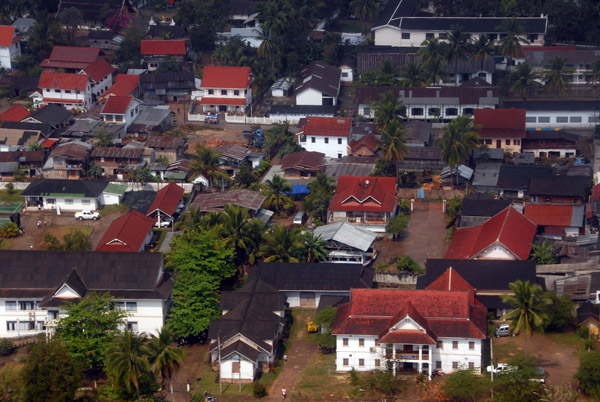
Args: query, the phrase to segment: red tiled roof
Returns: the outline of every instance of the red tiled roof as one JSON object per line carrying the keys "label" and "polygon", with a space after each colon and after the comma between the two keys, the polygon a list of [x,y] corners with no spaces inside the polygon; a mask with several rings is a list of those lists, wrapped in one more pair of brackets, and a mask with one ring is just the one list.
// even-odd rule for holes
{"label": "red tiled roof", "polygon": [[471,293],[470,303],[484,307],[482,303],[475,298],[475,290],[472,285],[468,282],[453,268],[449,267],[446,271],[426,287],[427,290],[447,290],[449,291],[454,290],[467,291]]}
{"label": "red tiled roof", "polygon": [[126,114],[130,103],[135,99],[131,96],[110,96],[107,100],[101,112],[103,114]]}
{"label": "red tiled roof", "polygon": [[221,88],[246,89],[251,83],[251,72],[250,67],[210,66],[204,66],[201,87],[204,88]]}
{"label": "red tiled roof", "polygon": [[0,46],[3,47],[9,47],[12,45],[15,32],[15,27],[11,26],[8,26],[0,25]]}
{"label": "red tiled roof", "polygon": [[537,225],[544,226],[553,226],[568,227],[572,226],[573,205],[561,205],[539,204],[527,204],[525,208],[525,216]]}
{"label": "red tiled roof", "polygon": [[[437,342],[429,335],[418,330],[395,330],[389,332],[381,338],[379,340],[380,343],[401,344],[426,344],[433,345]],[[418,351],[412,353],[408,353],[399,352],[405,354],[417,354],[418,356]]]}
{"label": "red tiled roof", "polygon": [[246,102],[246,98],[230,98],[208,97],[204,97],[200,100],[199,104],[204,105],[237,105],[244,106]]}
{"label": "red tiled roof", "polygon": [[110,96],[116,95],[117,96],[130,96],[135,90],[139,84],[139,75],[117,74],[115,83],[102,95],[103,100]]}
{"label": "red tiled roof", "polygon": [[186,51],[185,40],[141,40],[141,55],[185,55]]}
{"label": "red tiled roof", "polygon": [[526,109],[512,109],[475,109],[474,120],[474,124],[482,127],[479,131],[480,136],[484,138],[525,138],[526,134]]}
{"label": "red tiled roof", "polygon": [[537,225],[521,214],[512,207],[508,207],[485,222],[481,225],[467,228],[460,228],[456,230],[446,253],[445,258],[450,259],[467,259],[476,258],[482,251],[496,243],[501,244],[520,260],[525,260],[528,258],[531,246],[537,230]]}
{"label": "red tiled roof", "polygon": [[115,219],[107,229],[95,250],[96,251],[103,251],[114,252],[118,251],[127,252],[138,252],[142,247],[145,240],[155,224],[155,220],[144,215],[137,211],[133,211],[122,217]]}
{"label": "red tiled roof", "polygon": [[125,159],[129,159],[138,160],[142,157],[143,149],[141,148],[131,148],[109,147],[97,147],[92,151],[91,158],[106,158]]}
{"label": "red tiled roof", "polygon": [[56,68],[66,68],[81,69],[85,68],[96,61],[98,59],[100,50],[99,48],[60,46],[54,46],[49,58],[44,60],[40,65],[43,67]]}
{"label": "red tiled roof", "polygon": [[91,79],[97,83],[115,71],[115,69],[103,59],[99,59],[94,62],[82,70],[91,78]]}
{"label": "red tiled roof", "polygon": [[16,104],[1,114],[0,115],[0,121],[5,122],[11,121],[12,122],[19,122],[26,118],[30,113],[26,108],[19,104]]}
{"label": "red tiled roof", "polygon": [[176,184],[174,183],[169,183],[167,186],[162,188],[158,193],[155,198],[153,202],[147,211],[146,215],[148,216],[158,210],[167,215],[172,216],[176,208],[184,193],[184,189]]}
{"label": "red tiled roof", "polygon": [[43,142],[42,146],[45,148],[51,148],[60,140],[58,139],[47,139]]}
{"label": "red tiled roof", "polygon": [[85,91],[88,82],[88,78],[86,75],[57,73],[47,72],[42,72],[38,86],[40,88],[53,89],[74,90]]}
{"label": "red tiled roof", "polygon": [[396,201],[396,179],[391,177],[380,177],[340,176],[338,179],[337,191],[330,203],[329,210],[334,211],[360,211],[383,212],[391,212],[395,209]]}
{"label": "red tiled roof", "polygon": [[322,117],[308,116],[306,119],[304,129],[303,128],[304,135],[317,136],[322,136],[349,137],[352,121],[350,118],[328,117]]}
{"label": "red tiled roof", "polygon": [[377,138],[373,133],[369,133],[358,140],[352,140],[348,146],[351,151],[354,152],[363,146],[370,150],[370,151],[375,152],[380,143],[380,142]]}

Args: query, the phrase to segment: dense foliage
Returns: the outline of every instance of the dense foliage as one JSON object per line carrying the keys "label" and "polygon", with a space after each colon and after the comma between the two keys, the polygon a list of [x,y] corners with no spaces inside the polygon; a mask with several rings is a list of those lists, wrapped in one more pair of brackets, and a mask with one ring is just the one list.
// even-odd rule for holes
{"label": "dense foliage", "polygon": [[582,354],[580,360],[580,364],[575,377],[579,381],[579,386],[582,392],[597,399],[600,399],[600,350],[594,350],[590,352]]}
{"label": "dense foliage", "polygon": [[472,370],[464,369],[459,369],[446,377],[444,381],[443,390],[445,395],[449,401],[461,402],[482,400],[485,397],[489,395],[490,385],[488,378],[476,375]]}

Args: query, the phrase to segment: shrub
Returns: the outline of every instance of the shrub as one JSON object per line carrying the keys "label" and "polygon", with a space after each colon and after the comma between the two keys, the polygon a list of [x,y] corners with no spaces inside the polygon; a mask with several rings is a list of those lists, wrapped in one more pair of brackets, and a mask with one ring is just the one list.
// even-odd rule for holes
{"label": "shrub", "polygon": [[600,349],[581,355],[580,361],[580,365],[576,374],[575,377],[579,382],[580,389],[585,394],[596,398],[600,398]]}
{"label": "shrub", "polygon": [[19,235],[19,228],[16,223],[12,222],[5,222],[0,228],[0,237],[5,238],[10,238],[15,237]]}
{"label": "shrub", "polygon": [[6,338],[2,338],[0,341],[0,356],[7,356],[15,352],[16,348],[16,347],[13,342]]}
{"label": "shrub", "polygon": [[417,262],[413,260],[409,255],[404,257],[399,257],[397,260],[397,267],[398,271],[402,271],[411,273],[416,274],[422,274],[423,270]]}
{"label": "shrub", "polygon": [[7,183],[5,186],[6,189],[8,193],[9,194],[11,195],[15,193],[14,185],[11,183]]}
{"label": "shrub", "polygon": [[261,383],[257,381],[256,380],[253,384],[253,396],[256,398],[262,398],[266,396],[267,396],[267,391],[265,386]]}

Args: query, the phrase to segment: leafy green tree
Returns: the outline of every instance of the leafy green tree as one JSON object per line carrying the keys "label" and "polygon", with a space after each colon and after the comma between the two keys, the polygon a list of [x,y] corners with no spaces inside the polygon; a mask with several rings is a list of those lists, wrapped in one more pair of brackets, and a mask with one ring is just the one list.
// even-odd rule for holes
{"label": "leafy green tree", "polygon": [[311,181],[307,184],[307,187],[310,192],[305,198],[303,202],[303,207],[304,211],[310,213],[313,219],[317,219],[321,222],[326,222],[327,218],[327,211],[332,197],[336,187],[332,179],[323,173],[318,173],[315,180]]}
{"label": "leafy green tree", "polygon": [[21,233],[17,224],[13,222],[6,222],[0,226],[0,238],[10,238],[18,236]]}
{"label": "leafy green tree", "polygon": [[265,199],[264,206],[268,208],[274,207],[275,212],[279,214],[282,209],[285,209],[285,206],[291,202],[290,198],[284,192],[291,192],[292,188],[288,181],[279,175],[275,174],[272,178],[265,181],[264,186],[265,193],[267,198]]}
{"label": "leafy green tree", "polygon": [[470,37],[468,33],[464,31],[463,27],[459,25],[454,25],[456,26],[452,26],[451,30],[448,35],[448,39],[447,52],[446,56],[449,63],[452,63],[462,61],[466,59],[469,48],[469,43]]}
{"label": "leafy green tree", "polygon": [[421,47],[418,51],[422,67],[423,66],[426,68],[429,64],[436,62],[440,62],[446,58],[447,52],[447,44],[444,42],[440,42],[438,38],[433,37],[427,39],[421,43]]}
{"label": "leafy green tree", "polygon": [[353,14],[360,20],[362,28],[362,32],[365,33],[367,32],[367,26],[368,22],[374,18],[377,14],[379,10],[379,2],[376,0],[352,0],[349,4]]}
{"label": "leafy green tree", "polygon": [[425,272],[418,263],[413,259],[409,256],[405,256],[397,259],[396,266],[397,264],[397,270],[401,272],[409,272],[415,274],[421,274]]}
{"label": "leafy green tree", "polygon": [[138,401],[141,401],[140,390],[140,377],[145,373],[150,372],[150,366],[146,358],[148,352],[147,348],[144,344],[145,338],[143,334],[136,334],[129,330],[125,330],[120,334],[118,334],[108,346],[105,353],[105,361],[106,371],[113,383],[115,389],[125,388],[129,392],[135,389]]}
{"label": "leafy green tree", "polygon": [[528,96],[536,93],[542,85],[538,82],[539,76],[528,63],[521,63],[511,75],[512,84],[510,88],[510,92],[517,94],[525,100]]}
{"label": "leafy green tree", "polygon": [[252,58],[253,50],[248,44],[238,36],[230,37],[225,43],[219,44],[213,53],[212,58],[216,60],[219,65],[232,66],[242,66],[250,64]]}
{"label": "leafy green tree", "polygon": [[600,399],[600,350],[591,350],[593,351],[581,355],[579,367],[574,377],[579,381],[579,387],[583,393],[598,400]]}
{"label": "leafy green tree", "polygon": [[280,149],[287,145],[293,144],[294,140],[294,136],[289,132],[289,125],[286,124],[282,125],[277,125],[265,131],[265,147],[267,154],[269,158],[276,156]]}
{"label": "leafy green tree", "polygon": [[227,247],[221,240],[215,230],[205,230],[201,232],[191,230],[173,239],[172,250],[167,256],[166,261],[167,268],[174,271],[176,278],[172,294],[173,305],[168,320],[168,324],[177,337],[194,338],[207,329],[211,318],[216,318],[220,317],[219,300],[219,291],[221,283],[224,279],[232,277],[236,271],[234,263],[235,252],[231,247]]}
{"label": "leafy green tree", "polygon": [[72,229],[70,232],[64,235],[62,243],[54,236],[49,233],[46,233],[44,240],[47,243],[46,250],[69,251],[92,251],[92,246],[90,237],[80,230]]}
{"label": "leafy green tree", "polygon": [[327,347],[334,347],[336,344],[336,337],[331,335],[332,330],[335,319],[337,312],[337,308],[332,306],[322,310],[316,314],[314,321],[316,325],[320,328],[319,334],[315,334],[316,341],[319,345]]}
{"label": "leafy green tree", "polygon": [[223,31],[226,25],[228,12],[227,7],[228,1],[208,0],[202,2],[191,0],[183,0],[180,5],[178,12],[175,18],[176,22],[186,27],[190,30],[190,39],[192,46],[196,51],[207,52],[211,52],[214,50],[217,37],[217,32]]}
{"label": "leafy green tree", "polygon": [[240,166],[238,171],[235,176],[234,181],[234,185],[239,188],[247,188],[253,184],[258,182],[258,178],[257,175],[249,163],[242,163]]}
{"label": "leafy green tree", "polygon": [[550,65],[546,67],[546,71],[544,75],[544,79],[545,89],[547,92],[551,92],[557,95],[557,96],[562,94],[569,89],[574,72],[574,68],[566,66],[566,59],[559,57],[555,57],[550,61]]}
{"label": "leafy green tree", "polygon": [[[494,391],[494,401],[503,402],[512,402],[516,401],[531,402],[538,402],[543,392],[542,383],[532,380],[535,376],[535,372],[531,366],[515,365],[517,367],[522,367],[518,370],[513,371],[494,377],[493,389]],[[511,362],[508,363],[512,366]]]}
{"label": "leafy green tree", "polygon": [[358,373],[353,369],[351,373],[351,383],[360,390],[366,390],[368,395],[372,395],[374,393],[380,393],[388,399],[393,400],[402,391],[405,386],[404,382],[400,377],[396,377],[391,370],[376,370],[368,372]]}
{"label": "leafy green tree", "polygon": [[260,229],[257,230],[256,226],[261,224],[251,219],[248,210],[237,205],[225,205],[224,211],[221,215],[221,224],[219,228],[219,232],[225,245],[234,249],[236,254],[236,262],[239,264],[244,263],[250,258],[250,263],[254,263],[254,255],[253,251],[257,250],[260,238],[256,238],[257,231],[260,235]]}
{"label": "leafy green tree", "polygon": [[151,172],[148,168],[144,167],[144,168],[138,170],[130,171],[129,173],[131,177],[132,177],[134,181],[140,183],[141,186],[144,187],[146,183],[158,180]]}
{"label": "leafy green tree", "polygon": [[284,226],[276,226],[271,232],[266,234],[263,242],[260,247],[259,255],[264,258],[265,262],[297,263],[304,247],[303,238],[298,228],[292,228],[288,229]]}
{"label": "leafy green tree", "polygon": [[71,356],[65,344],[57,339],[49,342],[39,342],[31,346],[30,353],[21,372],[21,376],[23,383],[23,400],[34,402],[66,402],[75,400],[75,395],[81,381],[81,366]]}
{"label": "leafy green tree", "polygon": [[505,32],[505,36],[502,37],[499,42],[500,53],[508,59],[508,67],[512,66],[514,58],[523,53],[522,44],[529,43],[523,37],[525,33],[525,30],[515,17],[505,21],[502,26],[496,28],[501,32]]}
{"label": "leafy green tree", "polygon": [[139,67],[141,64],[141,41],[145,36],[145,32],[137,26],[132,25],[126,31],[120,47],[116,52],[118,61],[123,65],[125,70],[131,67]]}
{"label": "leafy green tree", "polygon": [[543,306],[552,303],[544,294],[540,285],[518,280],[509,284],[514,295],[502,294],[502,301],[514,308],[502,316],[502,320],[511,320],[510,325],[510,329],[514,332],[523,333],[524,341],[524,355],[527,359],[527,336],[532,334],[533,331],[539,330],[543,330],[545,322],[547,322],[548,317],[543,311]]}
{"label": "leafy green tree", "polygon": [[191,167],[206,178],[208,181],[210,186],[215,186],[217,179],[229,181],[230,177],[220,169],[220,164],[219,159],[220,154],[209,148],[201,146],[196,149],[196,154],[192,160]]}
{"label": "leafy green tree", "polygon": [[306,254],[306,262],[312,263],[324,261],[327,261],[327,251],[325,247],[325,244],[320,235],[316,237],[313,232],[308,231],[303,234],[304,242],[304,251]]}
{"label": "leafy green tree", "polygon": [[565,294],[559,297],[554,291],[547,291],[543,296],[544,299],[550,300],[550,303],[542,306],[541,310],[548,318],[544,325],[544,330],[560,332],[568,329],[572,327],[576,324],[575,305],[568,295]]}
{"label": "leafy green tree", "polygon": [[409,216],[402,213],[399,213],[391,219],[388,223],[386,227],[386,232],[392,235],[393,239],[395,239],[407,228],[410,218]]}
{"label": "leafy green tree", "polygon": [[[466,116],[459,116],[447,125],[445,132],[437,141],[442,150],[441,159],[452,168],[457,170],[459,165],[470,155],[473,150],[477,149],[479,141],[479,136],[476,131],[477,127],[474,127],[471,119]],[[456,172],[456,183],[458,186],[458,172]]]}
{"label": "leafy green tree", "polygon": [[257,39],[262,41],[257,50],[257,55],[261,58],[267,60],[271,62],[271,69],[274,69],[275,63],[279,49],[275,32],[272,28],[272,26],[269,22],[265,22],[259,28],[254,30],[258,33]]}
{"label": "leafy green tree", "polygon": [[402,102],[399,101],[392,91],[387,91],[380,95],[380,100],[375,103],[375,118],[374,122],[379,130],[385,129],[390,122],[398,120],[403,108]]}
{"label": "leafy green tree", "polygon": [[94,371],[100,371],[103,366],[105,351],[126,316],[126,311],[113,308],[112,297],[108,293],[101,295],[94,293],[89,293],[78,303],[67,302],[65,309],[66,315],[59,319],[56,329],[56,338],[65,342],[72,357],[77,361],[83,364],[84,369]]}
{"label": "leafy green tree", "polygon": [[81,11],[76,8],[72,7],[61,11],[59,15],[59,19],[62,24],[67,28],[68,39],[70,44],[75,44],[75,38],[78,27],[83,21],[83,15]]}
{"label": "leafy green tree", "polygon": [[380,177],[396,177],[397,175],[396,163],[391,161],[387,161],[383,158],[379,158],[376,162],[374,171],[369,176]]}
{"label": "leafy green tree", "polygon": [[404,159],[404,154],[408,153],[409,149],[406,144],[406,140],[403,136],[405,129],[402,122],[398,119],[390,121],[384,128],[380,130],[381,140],[379,147],[383,152],[383,160],[395,162]]}
{"label": "leafy green tree", "polygon": [[540,265],[551,264],[555,264],[556,260],[553,253],[553,243],[546,239],[544,239],[537,244],[535,243],[531,244],[532,251],[530,259],[536,261],[536,264]]}
{"label": "leafy green tree", "polygon": [[97,178],[98,178],[102,176],[103,170],[101,166],[97,165],[93,162],[91,162],[89,168],[85,170],[84,169],[84,174],[86,177]]}
{"label": "leafy green tree", "polygon": [[185,350],[174,346],[175,338],[173,333],[167,326],[163,326],[157,336],[152,333],[150,342],[147,346],[147,352],[149,357],[149,361],[155,374],[161,376],[163,384],[168,381],[171,395],[173,402],[175,402],[172,384],[172,379],[174,375],[180,368],[185,356]]}
{"label": "leafy green tree", "polygon": [[487,377],[482,377],[475,374],[472,370],[464,369],[459,369],[446,377],[442,386],[444,394],[449,401],[462,402],[484,400],[489,396],[490,390],[490,383]]}
{"label": "leafy green tree", "polygon": [[424,67],[424,76],[427,83],[431,85],[439,85],[447,76],[447,64],[444,60],[440,59],[435,59],[423,65]]}
{"label": "leafy green tree", "polygon": [[471,51],[471,61],[480,61],[480,68],[483,69],[484,62],[494,56],[495,52],[495,48],[493,42],[487,34],[481,34],[472,42]]}
{"label": "leafy green tree", "polygon": [[111,145],[113,141],[113,138],[111,134],[102,129],[100,129],[94,133],[94,139],[98,142],[95,144],[99,147],[106,147]]}

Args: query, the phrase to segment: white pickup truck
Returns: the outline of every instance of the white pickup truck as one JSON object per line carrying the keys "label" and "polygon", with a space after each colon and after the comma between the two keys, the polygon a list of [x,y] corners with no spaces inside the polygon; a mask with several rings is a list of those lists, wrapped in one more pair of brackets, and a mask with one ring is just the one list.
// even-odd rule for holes
{"label": "white pickup truck", "polygon": [[100,216],[98,212],[92,211],[82,211],[80,212],[76,212],[75,214],[75,218],[79,220],[98,220]]}

